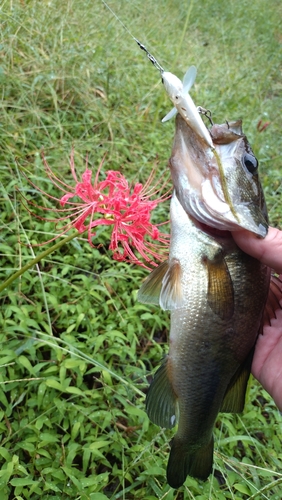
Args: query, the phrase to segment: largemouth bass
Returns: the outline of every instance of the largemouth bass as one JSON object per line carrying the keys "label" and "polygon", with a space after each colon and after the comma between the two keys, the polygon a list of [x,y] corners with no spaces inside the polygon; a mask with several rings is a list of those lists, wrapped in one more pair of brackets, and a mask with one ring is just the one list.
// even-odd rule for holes
{"label": "largemouth bass", "polygon": [[[205,146],[178,114],[176,122],[176,133],[170,165],[175,189],[171,201],[171,239],[169,259],[152,272],[141,287],[138,297],[141,302],[157,304],[171,312],[170,345],[168,355],[155,375],[147,396],[146,405],[149,418],[156,424],[171,429],[178,421],[178,430],[172,442],[167,471],[167,482],[174,488],[180,487],[188,475],[205,480],[211,472],[213,460],[213,428],[219,412],[242,412],[244,405],[245,395],[256,339],[262,325],[263,312],[269,289],[270,269],[239,249],[235,243],[230,232],[226,230],[240,225],[234,216],[223,195],[218,172],[210,157],[204,156]],[[257,162],[238,123],[232,126],[213,126],[213,141],[220,157],[228,189],[232,188],[230,199],[235,211],[239,208],[240,223],[250,224],[257,233],[263,228],[267,232],[267,216],[263,193],[258,177]],[[208,179],[214,192],[214,202],[206,201],[202,194],[202,184]],[[224,159],[228,148],[228,161]],[[236,160],[232,164],[234,151]],[[192,194],[196,202],[191,203]],[[198,156],[193,153],[198,148]]]}

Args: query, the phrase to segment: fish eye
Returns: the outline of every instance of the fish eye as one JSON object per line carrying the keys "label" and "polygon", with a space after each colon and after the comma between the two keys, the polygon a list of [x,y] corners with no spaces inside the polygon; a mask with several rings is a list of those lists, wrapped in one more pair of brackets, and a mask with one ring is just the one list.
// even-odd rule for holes
{"label": "fish eye", "polygon": [[245,153],[243,159],[244,164],[248,171],[252,174],[254,174],[256,171],[258,167],[258,161],[255,156],[248,153]]}

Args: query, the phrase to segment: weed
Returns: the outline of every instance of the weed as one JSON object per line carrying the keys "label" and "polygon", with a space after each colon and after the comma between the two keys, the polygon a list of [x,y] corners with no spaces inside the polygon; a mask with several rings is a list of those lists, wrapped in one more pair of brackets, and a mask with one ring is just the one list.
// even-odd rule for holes
{"label": "weed", "polygon": [[[271,399],[255,381],[251,382],[243,417],[220,416],[215,431],[216,448],[214,473],[205,484],[189,478],[177,493],[166,484],[165,473],[171,433],[158,428],[149,422],[144,410],[144,399],[153,371],[159,364],[167,345],[169,317],[155,308],[136,303],[136,292],[147,271],[127,264],[113,262],[107,249],[108,233],[100,229],[96,232],[100,248],[90,248],[83,239],[76,239],[26,273],[1,295],[0,365],[0,499],[39,499],[124,500],[245,499],[281,498],[282,470],[281,439],[281,417]],[[75,147],[77,168],[83,173],[85,156],[89,154],[89,164],[98,165],[106,151],[105,170],[121,170],[129,180],[144,182],[155,165],[160,178],[166,174],[174,130],[173,123],[161,124],[161,119],[171,108],[155,69],[101,2],[87,0],[67,1],[3,0],[1,8],[0,52],[1,112],[0,157],[1,179],[1,280],[32,259],[37,250],[28,246],[54,237],[54,224],[35,219],[21,204],[17,189],[36,201],[38,195],[19,173],[19,166],[51,193],[51,186],[46,180],[39,152],[43,149],[48,162],[61,177],[70,180],[68,162],[71,146]],[[259,160],[272,225],[279,224],[281,217],[281,81],[280,77],[281,5],[278,0],[182,2],[123,1],[110,4],[133,34],[144,43],[165,68],[181,78],[190,64],[198,67],[197,81],[191,93],[197,103],[212,110],[215,122],[243,118],[244,130]],[[156,211],[156,223],[167,220],[168,204]],[[256,127],[260,119],[271,124],[260,134]]]}

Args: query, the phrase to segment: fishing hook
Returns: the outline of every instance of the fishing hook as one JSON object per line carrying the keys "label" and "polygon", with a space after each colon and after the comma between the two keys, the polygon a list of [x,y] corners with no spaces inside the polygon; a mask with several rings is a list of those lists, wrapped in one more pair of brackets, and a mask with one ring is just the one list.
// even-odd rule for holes
{"label": "fishing hook", "polygon": [[212,127],[214,124],[214,123],[212,119],[212,112],[208,109],[206,109],[200,106],[197,107],[199,113],[204,115],[205,116],[206,116],[209,121]]}

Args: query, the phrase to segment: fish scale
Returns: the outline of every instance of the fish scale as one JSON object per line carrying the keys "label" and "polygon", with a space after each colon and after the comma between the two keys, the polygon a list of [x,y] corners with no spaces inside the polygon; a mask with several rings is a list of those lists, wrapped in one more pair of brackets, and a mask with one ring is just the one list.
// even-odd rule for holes
{"label": "fish scale", "polygon": [[[170,342],[169,352],[162,365],[156,373],[147,395],[146,406],[149,418],[159,426],[171,428],[178,422],[177,432],[172,441],[167,470],[167,482],[174,488],[180,487],[188,475],[205,480],[212,471],[213,457],[213,428],[219,411],[236,413],[243,411],[246,388],[249,376],[255,342],[262,324],[262,316],[269,289],[270,269],[239,249],[235,243],[230,232],[214,229],[198,221],[186,208],[185,190],[181,190],[182,171],[186,168],[187,159],[185,152],[193,139],[192,148],[201,150],[201,171],[210,173],[210,156],[205,160],[203,145],[196,135],[179,115],[176,120],[176,133],[170,165],[175,188],[172,196],[170,209],[171,227],[171,238],[169,259],[152,272],[141,287],[138,297],[141,302],[158,304],[171,311]],[[226,175],[231,195],[235,185],[240,196],[252,204],[252,216],[255,223],[267,222],[265,203],[256,168],[250,177],[242,167],[238,175]],[[243,146],[246,141],[241,134],[231,136],[231,142],[240,141],[239,148],[235,147],[230,151],[236,151],[235,169],[243,166],[246,152]],[[222,127],[220,143],[216,145],[219,154],[224,158],[224,135],[226,130],[229,142],[231,132]],[[198,167],[189,157],[190,174]],[[229,160],[221,163],[227,170],[230,166]],[[243,172],[249,180],[242,179]],[[252,188],[251,182],[255,183],[256,189]],[[181,149],[178,134],[181,138]]]}

